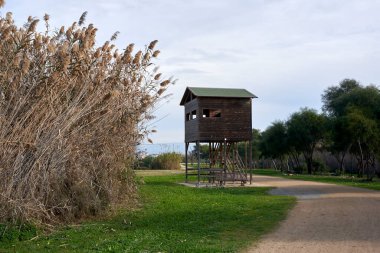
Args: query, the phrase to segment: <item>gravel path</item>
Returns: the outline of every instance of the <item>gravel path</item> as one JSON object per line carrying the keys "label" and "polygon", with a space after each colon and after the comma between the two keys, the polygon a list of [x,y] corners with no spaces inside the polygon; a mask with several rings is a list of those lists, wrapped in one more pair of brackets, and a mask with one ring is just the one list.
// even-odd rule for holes
{"label": "gravel path", "polygon": [[247,252],[262,253],[280,253],[284,252],[289,253],[305,252],[310,253],[320,252],[326,253],[331,252],[335,253],[342,252],[360,252],[371,253],[380,252],[380,192],[357,188],[315,182],[295,180],[273,177],[255,175],[254,180],[256,186],[273,186],[278,188],[272,190],[271,193],[277,195],[290,195],[298,197],[297,205],[291,210],[286,220],[282,222],[277,230],[264,237],[257,245],[253,245]]}

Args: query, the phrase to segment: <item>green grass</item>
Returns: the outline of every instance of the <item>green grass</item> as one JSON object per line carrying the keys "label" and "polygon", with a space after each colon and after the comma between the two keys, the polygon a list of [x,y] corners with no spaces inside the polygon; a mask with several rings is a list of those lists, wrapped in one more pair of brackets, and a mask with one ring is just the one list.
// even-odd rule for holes
{"label": "green grass", "polygon": [[281,173],[280,171],[276,171],[272,169],[255,169],[253,172],[254,174],[271,176],[275,176],[287,178],[300,180],[313,181],[327,183],[337,184],[356,187],[365,188],[375,190],[380,190],[380,182],[378,178],[375,178],[374,181],[367,181],[362,178],[353,177],[349,176],[338,176],[316,175],[307,175],[301,174],[303,175],[297,174],[289,175]]}
{"label": "green grass", "polygon": [[139,187],[143,205],[141,209],[120,214],[113,218],[101,221],[84,223],[76,226],[67,226],[47,236],[42,236],[32,241],[0,242],[0,252],[236,252],[245,248],[257,241],[259,237],[273,229],[279,221],[285,218],[288,211],[296,201],[293,197],[267,195],[268,188],[251,188],[247,187],[229,188],[189,188],[174,183],[183,180],[183,175],[171,175],[169,176],[150,176],[144,177],[145,183]]}

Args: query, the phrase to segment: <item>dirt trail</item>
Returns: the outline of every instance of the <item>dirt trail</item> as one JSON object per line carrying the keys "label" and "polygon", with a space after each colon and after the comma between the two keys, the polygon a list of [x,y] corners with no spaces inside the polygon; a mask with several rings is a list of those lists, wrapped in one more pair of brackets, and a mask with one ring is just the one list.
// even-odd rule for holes
{"label": "dirt trail", "polygon": [[321,252],[325,253],[330,252],[336,253],[341,252],[360,252],[371,253],[380,252],[380,192],[357,188],[328,184],[306,181],[295,180],[265,176],[254,176],[255,186],[273,186],[278,187],[270,192],[276,195],[292,195],[297,197],[298,201],[295,207],[290,212],[286,220],[281,223],[278,229],[264,237],[257,245],[253,245],[247,252],[260,253],[280,253],[284,252],[289,253],[305,252],[310,253]]}

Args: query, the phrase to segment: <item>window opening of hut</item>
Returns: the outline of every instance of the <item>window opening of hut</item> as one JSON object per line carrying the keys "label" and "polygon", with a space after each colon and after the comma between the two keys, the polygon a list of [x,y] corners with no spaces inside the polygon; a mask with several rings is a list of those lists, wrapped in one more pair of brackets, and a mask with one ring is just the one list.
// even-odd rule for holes
{"label": "window opening of hut", "polygon": [[221,110],[219,109],[203,109],[203,118],[217,118],[221,117]]}
{"label": "window opening of hut", "polygon": [[186,115],[186,121],[189,121],[191,119],[191,115],[192,114],[188,113]]}
{"label": "window opening of hut", "polygon": [[191,112],[191,119],[196,119],[197,115],[196,114],[196,110],[195,110]]}

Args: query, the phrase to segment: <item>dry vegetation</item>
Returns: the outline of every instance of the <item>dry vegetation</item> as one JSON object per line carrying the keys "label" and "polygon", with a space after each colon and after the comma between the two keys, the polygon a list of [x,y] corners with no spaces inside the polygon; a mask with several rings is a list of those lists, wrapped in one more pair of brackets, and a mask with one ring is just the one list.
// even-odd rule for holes
{"label": "dry vegetation", "polygon": [[[151,42],[144,51],[133,52],[133,43],[120,53],[108,40],[101,48],[95,45],[96,28],[92,25],[84,26],[85,12],[78,22],[67,28],[63,27],[55,32],[49,31],[48,15],[44,16],[46,32],[42,33],[35,31],[39,20],[31,17],[23,27],[17,27],[14,23],[11,12],[0,18],[0,222],[30,222],[44,224],[54,224],[58,222],[97,214],[115,205],[128,202],[136,193],[132,173],[128,168],[128,164],[134,153],[136,144],[150,131],[146,128],[146,122],[152,118],[151,112],[154,105],[160,100],[170,80],[162,80],[161,74],[157,73],[151,60],[160,53],[154,48],[157,41]],[[117,33],[110,40],[116,39]],[[4,2],[0,0],[0,7]]]}

